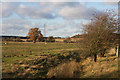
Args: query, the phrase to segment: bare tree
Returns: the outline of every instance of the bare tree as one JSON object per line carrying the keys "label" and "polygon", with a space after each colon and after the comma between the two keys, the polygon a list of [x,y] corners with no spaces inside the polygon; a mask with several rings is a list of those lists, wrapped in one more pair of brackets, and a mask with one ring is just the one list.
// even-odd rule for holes
{"label": "bare tree", "polygon": [[104,56],[104,55],[108,49],[109,49],[114,46],[115,46],[116,42],[116,36],[113,34],[116,32],[117,26],[117,22],[116,15],[111,10],[107,12],[103,12],[102,14],[98,14],[96,13],[94,14],[92,20],[91,18],[91,23],[84,25],[83,26],[84,29],[83,30],[84,33],[83,40],[84,43],[82,47],[85,49],[86,54],[90,54],[90,55],[94,56],[94,60],[96,63],[97,59],[97,55],[100,54],[102,55],[100,56]]}

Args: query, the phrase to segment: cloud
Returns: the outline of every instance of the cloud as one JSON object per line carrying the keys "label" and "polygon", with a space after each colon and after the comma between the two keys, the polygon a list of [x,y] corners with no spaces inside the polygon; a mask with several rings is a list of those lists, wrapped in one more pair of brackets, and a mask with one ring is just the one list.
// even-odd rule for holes
{"label": "cloud", "polygon": [[[3,20],[2,29],[2,34],[16,35],[25,35],[26,33],[26,36],[29,29],[31,26],[30,27],[31,23],[31,22],[26,20],[20,19],[11,19],[13,20],[10,19],[8,20]],[[32,27],[33,27],[33,26],[32,25]]]}
{"label": "cloud", "polygon": [[117,5],[119,3],[117,2],[104,2],[104,4],[111,5]]}
{"label": "cloud", "polygon": [[53,16],[54,10],[54,8],[49,6],[32,6],[26,5],[22,3],[13,3],[5,2],[7,3],[3,3],[2,6],[2,12],[1,11],[0,13],[2,13],[2,16],[0,16],[1,17],[8,17],[12,15],[14,13],[22,17],[27,17],[35,19],[43,18],[50,19],[57,17],[54,15]]}
{"label": "cloud", "polygon": [[118,5],[118,2],[104,2],[105,5],[114,5],[112,6],[117,5]]}
{"label": "cloud", "polygon": [[48,36],[52,35],[53,36],[58,36],[67,37],[73,35],[77,33],[81,33],[81,25],[82,27],[81,22],[76,22],[72,20],[66,20],[62,23],[54,24],[52,24],[48,26],[46,26],[46,35]]}
{"label": "cloud", "polygon": [[1,17],[7,17],[11,15],[12,15],[12,11],[14,8],[12,4],[10,3],[2,3],[2,10],[0,10],[0,13],[2,13],[2,16],[0,16]]}
{"label": "cloud", "polygon": [[88,8],[84,5],[78,5],[80,6],[71,7],[67,6],[63,8],[60,10],[59,11],[59,16],[61,16],[66,19],[90,19],[91,15],[92,16],[94,12],[101,12],[96,9],[92,7],[93,8]]}
{"label": "cloud", "polygon": [[42,5],[46,6],[50,5],[51,7],[51,5],[57,7],[57,8],[67,6],[77,6],[81,3],[79,2],[39,2],[41,6]]}
{"label": "cloud", "polygon": [[119,0],[103,0],[103,3],[106,5],[113,5],[113,6],[118,4]]}
{"label": "cloud", "polygon": [[81,0],[27,0],[27,2],[79,2],[83,0]]}
{"label": "cloud", "polygon": [[1,0],[1,2],[119,2],[119,0]]}
{"label": "cloud", "polygon": [[[9,3],[3,3],[2,8],[3,6],[2,11],[2,15],[3,13],[2,17],[8,17],[12,15],[14,13],[20,16],[21,17],[25,18],[25,17],[33,19],[42,19],[40,18],[49,19],[53,19],[58,17],[59,16],[57,10],[58,12],[60,8],[61,12],[59,13],[62,14],[64,17],[65,13],[64,16],[63,14],[64,10],[61,10],[61,7],[62,9],[65,8],[66,10],[66,7],[70,7],[68,8],[70,11],[70,8],[73,9],[77,8],[75,7],[80,7],[81,3],[82,4],[84,3],[74,2],[41,2],[38,4],[40,5],[36,4],[37,6],[31,6],[21,3],[11,3],[7,2]],[[75,15],[72,13],[71,13],[71,14]],[[27,4],[29,4],[28,2]]]}
{"label": "cloud", "polygon": [[103,0],[103,2],[119,2],[119,0]]}
{"label": "cloud", "polygon": [[54,11],[49,8],[45,8],[45,9],[41,7],[38,8],[33,6],[28,6],[21,4],[18,6],[18,10],[17,8],[16,12],[19,16],[32,18],[35,19],[44,18],[49,19],[57,17],[51,13],[53,12],[51,11]]}
{"label": "cloud", "polygon": [[95,12],[99,13],[100,11],[93,7],[88,7],[90,8],[86,7],[87,6],[83,3],[77,2],[39,2],[32,6],[33,5],[28,5],[32,3],[23,4],[25,3],[5,3],[4,2],[2,11],[3,17],[8,17],[12,15],[14,13],[20,16],[21,17],[25,18],[38,19],[53,19],[59,17],[61,17],[65,19],[90,19],[90,18],[93,14]]}

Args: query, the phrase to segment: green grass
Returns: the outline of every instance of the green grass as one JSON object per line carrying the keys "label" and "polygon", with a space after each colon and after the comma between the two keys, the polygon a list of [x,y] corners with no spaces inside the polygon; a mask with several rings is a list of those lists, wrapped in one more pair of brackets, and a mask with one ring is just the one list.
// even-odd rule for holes
{"label": "green grass", "polygon": [[76,44],[70,43],[64,43],[66,44],[60,43],[46,43],[48,44],[40,43],[34,43],[36,44],[32,43],[8,43],[6,46],[3,42],[2,52],[3,60],[4,61],[8,63],[11,63],[15,61],[13,60],[20,59],[18,60],[25,58],[22,56],[26,56],[30,57],[30,56],[34,57],[35,55],[39,55],[43,54],[41,55],[45,54],[43,55],[48,54],[55,55],[59,53],[64,50],[76,49],[77,48]]}
{"label": "green grass", "polygon": [[[42,43],[34,43],[36,44],[29,42],[30,43],[20,42],[9,42],[6,46],[3,41],[2,46],[2,57],[3,55],[2,59],[3,63],[2,62],[3,77],[6,77],[6,76],[8,72],[12,73],[17,74],[16,72],[17,70],[23,77],[22,72],[23,74],[26,69],[27,71],[27,68],[21,67],[20,66],[23,64],[28,65],[29,65],[29,67],[32,71],[29,72],[29,75],[28,74],[26,75],[24,76],[28,77],[26,76],[28,75],[29,76],[34,77],[37,76],[38,77],[43,76],[41,77],[46,76],[47,71],[50,66],[54,66],[58,64],[56,63],[51,63],[51,61],[55,61],[60,62],[61,60],[60,61],[53,58],[49,58],[49,61],[45,62],[47,61],[40,61],[45,58],[44,57],[40,57],[38,56],[45,55],[54,55],[58,56],[58,54],[61,55],[65,52],[66,52],[78,49],[76,43],[47,43],[47,44],[40,42]],[[37,73],[41,74],[42,75],[37,75],[35,71],[30,68],[30,66],[39,66],[38,70],[39,69]],[[39,67],[41,66],[44,65],[44,69],[42,69]],[[19,77],[20,76],[16,75],[15,77]],[[9,74],[7,77],[10,77]],[[35,75],[33,75],[34,72]],[[22,64],[21,63],[19,62],[22,62]],[[33,70],[33,73],[32,72]]]}

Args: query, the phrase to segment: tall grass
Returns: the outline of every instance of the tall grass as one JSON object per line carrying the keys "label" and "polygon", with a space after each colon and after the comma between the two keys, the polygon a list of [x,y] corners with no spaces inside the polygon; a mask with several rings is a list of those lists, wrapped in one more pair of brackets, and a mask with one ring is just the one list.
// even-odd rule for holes
{"label": "tall grass", "polygon": [[65,63],[61,64],[54,68],[49,69],[48,74],[47,72],[48,77],[49,77],[52,78],[50,77],[61,78],[71,78],[80,77],[80,71],[82,71],[81,68],[80,63],[78,63],[74,61],[72,61]]}

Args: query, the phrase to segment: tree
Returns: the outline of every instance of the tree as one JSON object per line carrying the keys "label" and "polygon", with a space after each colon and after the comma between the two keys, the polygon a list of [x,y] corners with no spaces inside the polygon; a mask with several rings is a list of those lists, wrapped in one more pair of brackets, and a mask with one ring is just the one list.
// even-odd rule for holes
{"label": "tree", "polygon": [[38,41],[41,42],[43,41],[43,36],[40,32],[40,35],[38,37]]}
{"label": "tree", "polygon": [[115,16],[114,12],[108,11],[109,12],[105,12],[101,14],[97,14],[97,13],[94,14],[92,20],[91,18],[91,23],[84,25],[83,26],[83,32],[85,35],[83,37],[83,41],[84,43],[82,47],[85,49],[86,54],[90,54],[90,55],[94,56],[94,60],[96,63],[97,59],[97,55],[100,53],[101,56],[105,56],[104,55],[108,49],[109,49],[114,46],[115,46],[116,42],[116,39],[114,34],[116,31],[117,27],[117,23],[116,14]]}
{"label": "tree", "polygon": [[36,42],[36,41],[39,37],[40,39],[42,35],[40,30],[38,29],[40,28],[31,28],[29,31],[28,36],[27,34],[28,39],[29,37],[31,41],[32,40],[35,44]]}
{"label": "tree", "polygon": [[49,36],[47,39],[47,42],[55,42],[55,40],[53,36]]}
{"label": "tree", "polygon": [[78,34],[73,36],[71,37],[73,38],[82,38],[82,35]]}

